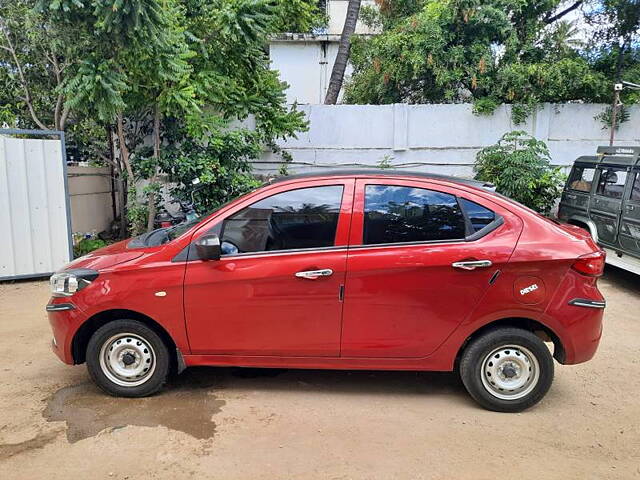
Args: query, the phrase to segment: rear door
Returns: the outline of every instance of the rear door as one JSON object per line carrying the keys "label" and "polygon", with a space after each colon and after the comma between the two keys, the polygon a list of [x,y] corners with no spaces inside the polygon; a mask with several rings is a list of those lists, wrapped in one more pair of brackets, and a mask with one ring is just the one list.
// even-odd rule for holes
{"label": "rear door", "polygon": [[387,179],[363,179],[357,181],[347,266],[347,276],[344,300],[341,357],[397,358],[422,357],[433,352],[472,311],[490,285],[490,280],[509,259],[520,233],[522,222],[518,217],[487,200],[456,189],[428,182]]}
{"label": "rear door", "polygon": [[595,191],[591,198],[590,207],[590,216],[596,225],[598,236],[598,241],[609,246],[615,246],[617,239],[626,182],[629,173],[627,167],[600,165],[597,169],[597,183]]}
{"label": "rear door", "polygon": [[626,199],[622,209],[618,242],[621,247],[626,251],[640,257],[640,168],[637,168],[631,172],[629,192],[625,195]]}

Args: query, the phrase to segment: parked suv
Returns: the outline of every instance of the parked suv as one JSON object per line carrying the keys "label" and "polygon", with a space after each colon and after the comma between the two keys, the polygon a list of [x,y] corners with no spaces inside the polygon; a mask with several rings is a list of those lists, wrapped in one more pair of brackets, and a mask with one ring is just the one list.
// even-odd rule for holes
{"label": "parked suv", "polygon": [[108,394],[135,397],[153,394],[163,386],[170,371],[197,365],[345,369],[458,371],[470,395],[485,408],[500,411],[520,411],[540,401],[552,383],[555,363],[545,342],[553,342],[553,356],[561,364],[575,364],[592,359],[601,337],[604,302],[596,284],[604,265],[604,254],[583,228],[557,224],[473,181],[416,174],[369,170],[282,178],[238,199],[199,221],[163,229],[98,250],[67,265],[50,279],[53,296],[46,308],[54,332],[53,351],[68,365],[86,362],[92,379]]}
{"label": "parked suv", "polygon": [[582,156],[575,161],[564,190],[559,208],[559,220],[585,228],[591,235],[607,252],[606,262],[640,275],[640,147],[599,147],[596,156]]}

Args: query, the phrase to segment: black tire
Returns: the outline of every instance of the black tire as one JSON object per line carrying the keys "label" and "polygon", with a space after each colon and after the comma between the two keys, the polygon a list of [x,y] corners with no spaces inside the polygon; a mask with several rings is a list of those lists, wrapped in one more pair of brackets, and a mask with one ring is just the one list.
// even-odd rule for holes
{"label": "black tire", "polygon": [[[491,330],[479,337],[472,340],[465,349],[460,360],[460,376],[465,387],[473,399],[486,409],[499,412],[520,412],[536,404],[545,396],[553,381],[554,371],[553,359],[547,347],[541,339],[531,332],[516,328],[507,327]],[[517,381],[520,377],[525,384],[519,389],[511,390],[507,388],[500,390],[500,386],[505,386],[512,380],[504,376],[514,375],[513,380]],[[518,395],[523,395],[519,398],[498,398]],[[497,375],[501,378],[493,382]],[[536,358],[529,359],[529,355]],[[518,373],[514,373],[514,367]]]}
{"label": "black tire", "polygon": [[[86,361],[89,374],[95,383],[105,392],[113,396],[126,397],[143,397],[151,395],[159,391],[165,385],[170,369],[171,362],[169,351],[160,336],[150,328],[139,321],[127,319],[122,319],[109,322],[98,329],[92,336],[89,341],[86,352]],[[132,365],[142,378],[122,379],[107,366],[109,362],[104,356],[110,344],[125,354],[131,352],[127,360],[134,358]],[[121,339],[122,347],[118,341],[118,335],[124,335]],[[101,362],[101,352],[103,356],[103,362]],[[148,365],[147,370],[141,370]],[[106,351],[102,351],[104,345]],[[135,343],[125,343],[131,341]]]}

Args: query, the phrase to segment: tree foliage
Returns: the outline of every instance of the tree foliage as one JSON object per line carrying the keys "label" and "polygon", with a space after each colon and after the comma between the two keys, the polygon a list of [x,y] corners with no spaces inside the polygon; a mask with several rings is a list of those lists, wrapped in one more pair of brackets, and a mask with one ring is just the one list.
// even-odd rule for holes
{"label": "tree foliage", "polygon": [[[311,29],[321,21],[315,2],[302,0],[9,0],[1,6],[0,35],[0,85],[0,119],[14,126],[67,129],[86,141],[86,132],[103,132],[95,148],[82,148],[83,153],[100,151],[100,158],[114,166],[121,190],[128,193],[128,210],[135,229],[151,226],[162,182],[175,182],[176,195],[187,195],[193,178],[199,175],[206,188],[202,189],[204,209],[253,186],[248,160],[258,155],[277,138],[284,138],[307,126],[302,113],[286,106],[285,85],[270,68],[265,46],[268,36],[283,29]],[[113,142],[117,145],[113,156],[103,148]],[[27,18],[33,28],[23,29],[23,18]],[[134,188],[143,179],[147,187]]]}
{"label": "tree foliage", "polygon": [[[380,35],[369,38],[357,38],[352,49],[353,76],[346,93],[347,102],[383,104],[398,102],[421,103],[440,103],[474,102],[477,112],[488,113],[491,106],[506,102],[517,105],[515,111],[519,121],[540,102],[610,102],[613,81],[610,63],[621,59],[621,76],[637,74],[637,41],[639,29],[640,4],[638,0],[592,0],[590,22],[598,27],[599,33],[587,44],[586,39],[580,37],[575,21],[567,20],[566,14],[578,11],[582,1],[567,3],[554,0],[379,0],[379,12],[365,11],[365,21],[381,26],[383,30]],[[630,94],[623,99],[633,101],[637,98]]]}

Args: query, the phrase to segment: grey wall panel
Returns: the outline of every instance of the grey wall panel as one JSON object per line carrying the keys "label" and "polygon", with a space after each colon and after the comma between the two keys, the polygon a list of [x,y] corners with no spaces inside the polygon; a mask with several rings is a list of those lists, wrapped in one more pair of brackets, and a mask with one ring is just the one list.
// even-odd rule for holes
{"label": "grey wall panel", "polygon": [[6,158],[5,138],[0,136],[0,248],[0,278],[12,275],[14,274],[16,267],[14,260],[15,254],[14,247],[11,210],[10,203],[8,165]]}
{"label": "grey wall panel", "polygon": [[44,138],[17,138],[10,136],[0,135],[0,259],[0,279],[34,276],[51,273],[70,261],[67,201],[63,153],[61,140]]}

